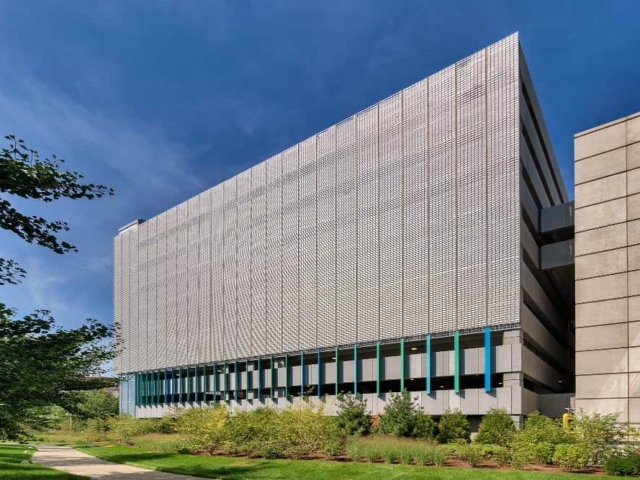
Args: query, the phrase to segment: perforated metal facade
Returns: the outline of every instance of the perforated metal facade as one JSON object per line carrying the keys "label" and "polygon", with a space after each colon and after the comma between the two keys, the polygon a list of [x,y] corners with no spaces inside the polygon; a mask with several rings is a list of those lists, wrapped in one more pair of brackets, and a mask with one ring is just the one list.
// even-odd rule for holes
{"label": "perforated metal facade", "polygon": [[118,372],[130,372],[388,340],[514,324],[520,322],[519,51],[517,35],[513,35],[437,73],[235,177],[146,222],[124,229],[115,239],[115,316],[125,348],[115,364]]}

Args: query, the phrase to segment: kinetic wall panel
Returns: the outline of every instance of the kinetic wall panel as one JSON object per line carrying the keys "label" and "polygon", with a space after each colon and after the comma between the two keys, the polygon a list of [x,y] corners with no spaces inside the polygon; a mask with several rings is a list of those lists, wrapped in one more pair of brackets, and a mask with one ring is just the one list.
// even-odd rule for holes
{"label": "kinetic wall panel", "polygon": [[317,284],[318,291],[317,298],[317,312],[318,348],[329,347],[336,344],[336,196],[336,129],[332,128],[317,135],[318,160],[317,165],[317,234],[318,261],[317,270],[318,275]]}
{"label": "kinetic wall panel", "polygon": [[[114,325],[118,338],[125,339],[122,333],[123,323],[123,319],[122,310],[123,306],[122,289],[122,260],[123,256],[122,247],[122,236],[118,235],[114,240],[114,252],[113,256],[114,270],[114,287],[113,291],[114,301]],[[120,353],[114,360],[114,371],[119,372],[126,371],[129,366],[125,364],[124,353]]]}
{"label": "kinetic wall panel", "polygon": [[336,299],[337,343],[343,345],[356,343],[356,222],[357,206],[356,202],[357,186],[356,126],[356,121],[354,117],[337,125],[336,130],[337,140],[336,177],[337,181],[336,202],[336,239],[337,243],[336,262],[336,272],[337,292]]}
{"label": "kinetic wall panel", "polygon": [[147,319],[146,317],[147,331],[146,341],[147,345],[147,368],[152,369],[157,368],[157,345],[158,339],[157,310],[158,300],[157,296],[158,292],[156,276],[157,264],[157,217],[146,222],[148,239],[146,240],[147,250],[147,257],[145,269],[147,272]]}
{"label": "kinetic wall panel", "polygon": [[177,236],[177,253],[176,258],[177,280],[177,303],[176,334],[177,340],[176,359],[177,365],[186,365],[189,363],[188,342],[189,329],[188,316],[188,285],[189,281],[188,262],[189,257],[188,248],[188,224],[189,220],[188,209],[188,203],[185,202],[177,206],[177,216],[176,220]]}
{"label": "kinetic wall panel", "polygon": [[224,199],[224,293],[223,351],[222,358],[229,359],[236,357],[237,323],[237,231],[238,227],[237,212],[237,202],[236,177],[226,181],[223,185]]}
{"label": "kinetic wall panel", "polygon": [[156,228],[157,247],[156,272],[156,299],[157,303],[156,318],[155,317],[157,331],[156,348],[157,368],[164,368],[168,366],[167,355],[167,341],[168,337],[167,322],[167,302],[168,290],[167,286],[168,278],[167,241],[168,232],[167,225],[167,212],[157,217]]}
{"label": "kinetic wall panel", "polygon": [[282,212],[282,155],[278,155],[265,162],[267,179],[267,190],[266,194],[267,206],[267,224],[266,231],[267,241],[266,264],[267,286],[267,322],[269,326],[266,341],[266,352],[278,353],[282,351],[282,307],[282,227],[283,223]]}
{"label": "kinetic wall panel", "polygon": [[316,224],[316,138],[313,137],[302,142],[299,147],[299,168],[298,172],[299,188],[298,214],[299,218],[299,309],[298,316],[299,338],[299,350],[317,348],[316,314]]}
{"label": "kinetic wall panel", "polygon": [[265,353],[267,347],[266,342],[269,326],[267,322],[266,304],[267,298],[266,291],[267,287],[266,278],[266,243],[267,221],[266,186],[266,166],[264,162],[251,169],[252,178],[251,237],[251,301],[252,325],[251,356],[257,356]]}
{"label": "kinetic wall panel", "polygon": [[163,347],[166,353],[167,366],[178,365],[177,360],[178,315],[178,257],[177,253],[178,239],[178,227],[177,222],[178,208],[175,207],[164,213],[166,220],[167,236],[166,240],[167,246],[167,254],[166,258],[167,272],[167,291],[166,295],[167,309],[167,316],[166,325],[167,331],[165,343]]}
{"label": "kinetic wall panel", "polygon": [[403,243],[403,217],[402,192],[403,184],[402,92],[381,102],[379,106],[380,162],[379,180],[380,184],[380,219],[380,338],[398,338],[402,337],[403,322],[402,313],[403,291],[402,279],[403,261],[402,255]]}
{"label": "kinetic wall panel", "polygon": [[211,269],[212,265],[211,252],[212,206],[212,190],[208,190],[199,195],[199,252],[198,275],[198,292],[199,332],[198,345],[199,355],[197,361],[198,363],[211,361],[212,357],[211,349],[212,335],[212,315],[211,310],[212,304]]}
{"label": "kinetic wall panel", "polygon": [[136,267],[137,273],[137,335],[138,342],[137,355],[138,353],[137,363],[144,369],[149,369],[149,352],[148,354],[149,338],[148,329],[149,325],[147,313],[149,288],[148,283],[148,271],[147,266],[148,250],[149,250],[147,241],[148,237],[148,223],[138,225],[137,231],[138,235],[138,246],[137,251],[138,255],[138,259]]}
{"label": "kinetic wall panel", "polygon": [[379,258],[378,237],[379,231],[378,216],[378,193],[379,189],[378,174],[378,108],[375,106],[357,115],[358,187],[358,207],[357,218],[358,222],[357,237],[358,246],[357,285],[357,342],[369,342],[377,340],[379,336]]}
{"label": "kinetic wall panel", "polygon": [[199,204],[200,196],[197,196],[187,201],[188,219],[186,227],[187,237],[187,317],[186,327],[187,331],[187,360],[185,364],[193,364],[197,363],[199,355],[200,322],[199,313],[199,301],[198,296],[200,279],[198,273],[200,247],[200,237]]}
{"label": "kinetic wall panel", "polygon": [[428,191],[426,154],[427,142],[427,109],[428,81],[424,80],[404,90],[403,126],[404,184],[403,190],[404,212],[404,237],[403,266],[404,297],[403,308],[404,326],[403,337],[409,337],[422,334],[428,330],[428,247],[426,240],[428,236],[427,224],[428,218]]}
{"label": "kinetic wall panel", "polygon": [[457,63],[457,150],[458,154],[457,169],[457,225],[456,229],[458,237],[457,260],[457,312],[458,328],[463,329],[486,326],[486,250],[486,170],[485,81],[485,55],[483,51]]}
{"label": "kinetic wall panel", "polygon": [[456,178],[455,135],[456,131],[455,98],[455,65],[435,74],[429,78],[429,241],[429,259],[430,277],[429,300],[429,318],[430,332],[435,333],[451,331],[457,329],[456,312]]}
{"label": "kinetic wall panel", "polygon": [[251,274],[251,171],[248,170],[237,176],[238,219],[237,236],[237,337],[237,349],[236,356],[241,357],[247,357],[251,355],[251,297],[252,293]]}
{"label": "kinetic wall panel", "polygon": [[282,351],[294,351],[298,349],[298,337],[299,293],[298,289],[299,275],[298,255],[299,247],[298,188],[298,145],[285,151],[282,156],[282,328]]}
{"label": "kinetic wall panel", "polygon": [[211,224],[211,274],[210,278],[211,286],[211,300],[212,304],[211,327],[212,357],[206,360],[220,361],[224,359],[224,336],[225,314],[225,278],[224,274],[225,270],[224,262],[225,246],[224,204],[223,190],[223,186],[219,185],[211,190],[212,219]]}
{"label": "kinetic wall panel", "polygon": [[519,120],[518,106],[519,96],[518,43],[516,34],[486,48],[487,64],[487,136],[487,146],[488,210],[489,214],[487,239],[488,243],[488,320],[490,325],[510,324],[519,322],[520,267],[519,248],[519,169],[518,146]]}

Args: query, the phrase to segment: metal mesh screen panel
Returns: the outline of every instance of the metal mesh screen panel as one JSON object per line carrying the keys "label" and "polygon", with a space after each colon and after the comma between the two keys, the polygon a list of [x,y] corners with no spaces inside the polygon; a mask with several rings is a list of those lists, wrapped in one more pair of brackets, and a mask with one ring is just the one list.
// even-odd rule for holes
{"label": "metal mesh screen panel", "polygon": [[118,324],[124,348],[114,364],[119,373],[189,365],[295,351],[432,334],[445,335],[455,331],[517,324],[519,320],[519,99],[518,40],[515,34],[473,55],[145,223],[125,228],[114,241],[114,321]]}

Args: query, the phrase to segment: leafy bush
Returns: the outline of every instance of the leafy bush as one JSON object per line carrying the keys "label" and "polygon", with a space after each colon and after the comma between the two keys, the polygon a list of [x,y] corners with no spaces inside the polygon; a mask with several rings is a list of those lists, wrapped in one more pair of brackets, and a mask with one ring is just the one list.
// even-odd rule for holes
{"label": "leafy bush", "polygon": [[111,417],[107,419],[106,424],[109,438],[110,438],[117,442],[131,445],[134,437],[150,433],[150,427],[151,423],[145,419],[137,419],[128,415],[119,415],[121,416]]}
{"label": "leafy bush", "polygon": [[424,439],[434,439],[436,435],[437,431],[437,424],[430,415],[420,412],[419,411],[416,415],[414,431],[413,432],[413,436]]}
{"label": "leafy bush", "polygon": [[501,466],[508,465],[511,460],[511,456],[510,449],[506,447],[499,445],[484,445],[485,457]]}
{"label": "leafy bush", "polygon": [[212,455],[222,444],[225,438],[227,424],[229,416],[229,412],[224,405],[217,404],[213,406],[207,406],[185,409],[181,413],[176,422],[176,429],[183,442],[183,447],[192,452],[207,452]]}
{"label": "leafy bush", "polygon": [[636,455],[624,457],[611,457],[606,460],[604,464],[604,470],[608,475],[619,476],[635,476],[640,475],[640,456]]}
{"label": "leafy bush", "polygon": [[226,453],[254,455],[270,458],[275,458],[282,455],[285,445],[276,446],[273,442],[280,443],[277,438],[278,412],[272,408],[259,408],[251,411],[240,411],[229,417],[225,428],[223,447]]}
{"label": "leafy bush", "polygon": [[416,399],[412,399],[408,391],[405,388],[402,392],[394,394],[390,399],[385,408],[384,412],[380,417],[376,428],[376,432],[396,436],[412,436],[416,433],[417,420],[417,416],[421,409],[416,402]]}
{"label": "leafy bush", "polygon": [[440,419],[438,426],[438,433],[437,438],[440,443],[449,443],[460,440],[466,442],[470,441],[470,425],[465,415],[459,410],[445,412]]}
{"label": "leafy bush", "polygon": [[553,462],[563,470],[569,472],[583,469],[588,463],[590,455],[590,448],[588,444],[581,442],[582,443],[564,444],[557,445],[553,457]]}
{"label": "leafy bush", "polygon": [[482,445],[478,444],[469,444],[464,447],[463,460],[467,461],[471,467],[475,467],[479,465],[485,458],[485,451]]}
{"label": "leafy bush", "polygon": [[342,394],[338,396],[338,413],[336,419],[338,427],[344,435],[353,436],[365,435],[369,433],[371,422],[370,416],[367,412],[367,401],[363,399],[361,395],[354,395],[350,394]]}
{"label": "leafy bush", "polygon": [[524,428],[515,434],[511,443],[511,463],[514,468],[520,468],[525,465],[532,463],[539,464],[551,464],[554,456],[556,445],[574,443],[574,437],[563,429],[561,425],[550,418],[539,414],[538,412],[533,412],[525,421]]}
{"label": "leafy bush", "polygon": [[315,454],[323,453],[334,456],[344,451],[344,442],[334,417],[325,415],[325,408],[323,403],[315,404],[308,400],[303,400],[282,411],[278,414],[278,436],[286,443],[285,456],[293,458],[302,458]]}
{"label": "leafy bush", "polygon": [[516,432],[515,426],[511,418],[505,409],[495,409],[491,408],[483,418],[480,424],[477,436],[474,441],[481,444],[489,444],[506,446],[510,444]]}
{"label": "leafy bush", "polygon": [[617,421],[619,413],[607,414],[599,414],[597,413],[587,414],[581,408],[576,414],[572,423],[571,430],[579,441],[588,445],[590,449],[589,460],[591,464],[599,465],[603,465],[607,459],[615,453],[616,447],[616,443],[624,433],[624,426]]}

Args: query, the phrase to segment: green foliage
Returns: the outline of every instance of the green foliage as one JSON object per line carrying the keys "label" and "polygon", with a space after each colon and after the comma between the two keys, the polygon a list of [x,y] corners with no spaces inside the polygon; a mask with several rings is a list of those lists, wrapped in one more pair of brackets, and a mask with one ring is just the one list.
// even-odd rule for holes
{"label": "green foliage", "polygon": [[119,443],[128,444],[132,444],[132,438],[149,433],[150,422],[132,417],[128,415],[121,415],[116,417],[110,417],[107,421],[108,434],[111,439]]}
{"label": "green foliage", "polygon": [[396,462],[399,458],[400,453],[397,445],[393,444],[388,444],[382,449],[381,456],[385,463],[391,464]]}
{"label": "green foliage", "polygon": [[577,440],[588,445],[590,450],[589,457],[589,463],[596,465],[603,465],[607,459],[615,453],[617,441],[621,438],[624,433],[624,426],[617,421],[619,414],[615,413],[611,414],[600,414],[596,413],[588,414],[581,409],[575,414],[571,429]]}
{"label": "green foliage", "polygon": [[385,408],[384,412],[380,417],[377,427],[375,432],[389,435],[406,437],[415,436],[422,426],[418,428],[418,414],[422,412],[416,401],[418,399],[412,399],[409,392],[406,389],[401,392],[392,395]]}
{"label": "green foliage", "polygon": [[112,395],[107,390],[93,390],[78,393],[77,410],[82,417],[89,419],[105,419],[109,417],[118,415],[119,411],[119,405],[118,398]]}
{"label": "green foliage", "polygon": [[357,462],[361,460],[364,455],[366,448],[361,442],[357,441],[351,441],[346,443],[345,449],[347,454],[352,461]]}
{"label": "green foliage", "polygon": [[15,318],[15,312],[0,303],[0,336],[2,343],[0,350],[0,371],[8,372],[0,376],[0,439],[14,439],[24,432],[34,408],[56,405],[75,415],[79,415],[78,404],[81,399],[77,392],[111,385],[111,380],[96,379],[88,381],[82,379],[103,372],[101,365],[114,357],[114,349],[109,340],[113,332],[112,328],[90,320],[83,326],[73,329],[66,329],[58,327],[48,311],[42,310],[21,319]]}
{"label": "green foliage", "polygon": [[439,442],[444,444],[458,441],[462,441],[466,442],[470,441],[471,428],[467,418],[459,409],[454,411],[447,411],[441,417],[438,426],[438,433],[437,438]]}
{"label": "green foliage", "polygon": [[420,412],[416,414],[415,426],[413,432],[413,436],[424,439],[430,440],[435,438],[437,431],[438,426],[437,424],[430,415]]}
{"label": "green foliage", "polygon": [[226,428],[224,444],[224,449],[229,453],[239,453],[267,458],[278,458],[283,456],[287,446],[284,441],[279,438],[279,414],[274,408],[260,408],[252,411],[240,411],[229,417]]}
{"label": "green foliage", "polygon": [[516,433],[513,438],[511,445],[511,463],[514,468],[520,468],[525,465],[533,463],[542,465],[552,463],[556,445],[574,443],[574,437],[563,429],[561,424],[548,417],[541,415],[537,412],[533,412],[528,417],[525,422],[523,429]]}
{"label": "green foliage", "polygon": [[468,444],[461,447],[461,459],[467,462],[471,467],[475,467],[479,465],[485,458],[485,451],[483,445],[477,444]]}
{"label": "green foliage", "polygon": [[515,426],[511,418],[505,409],[497,409],[491,408],[483,418],[480,424],[477,436],[476,435],[475,442],[482,444],[500,445],[505,446],[510,444],[516,432]]}
{"label": "green foliage", "polygon": [[225,439],[226,428],[228,423],[229,413],[225,405],[216,404],[210,407],[207,406],[184,409],[177,419],[176,426],[177,433],[182,437],[184,447],[193,452],[205,452],[212,454],[219,449]]}
{"label": "green foliage", "polygon": [[370,416],[367,412],[367,401],[360,395],[353,395],[349,393],[347,394],[340,394],[338,397],[338,411],[336,419],[338,427],[344,435],[353,436],[365,435],[369,433],[371,420]]}
{"label": "green foliage", "polygon": [[441,449],[437,448],[433,450],[432,455],[432,460],[434,464],[436,467],[440,467],[444,466],[446,459],[447,458],[445,454]]}
{"label": "green foliage", "polygon": [[591,451],[589,445],[581,441],[580,443],[564,444],[557,445],[553,456],[553,462],[563,470],[568,472],[582,470],[588,463]]}
{"label": "green foliage", "polygon": [[[36,408],[54,405],[62,407],[72,413],[77,414],[73,391],[86,390],[103,386],[105,382],[81,382],[81,378],[102,372],[101,365],[114,357],[114,347],[107,340],[111,338],[114,330],[91,320],[78,329],[58,329],[48,310],[39,310],[22,318],[16,318],[16,312],[0,301],[0,337],[2,344],[0,351],[0,371],[5,372],[0,378],[0,440],[22,438],[39,425],[31,421]],[[70,230],[65,222],[48,220],[37,215],[27,215],[17,210],[10,201],[15,198],[41,201],[47,203],[61,199],[92,199],[113,194],[113,190],[101,185],[82,183],[82,175],[60,169],[64,161],[55,157],[41,159],[36,151],[27,147],[22,140],[10,135],[5,137],[9,145],[0,150],[0,229],[14,234],[29,243],[34,243],[60,254],[77,250],[75,246],[57,237],[59,233]],[[21,283],[27,272],[11,259],[0,258],[0,285]]]}
{"label": "green foliage", "polygon": [[604,470],[606,474],[614,476],[636,476],[640,475],[640,456],[635,455],[624,457],[620,457],[612,456],[607,459],[604,464]]}

